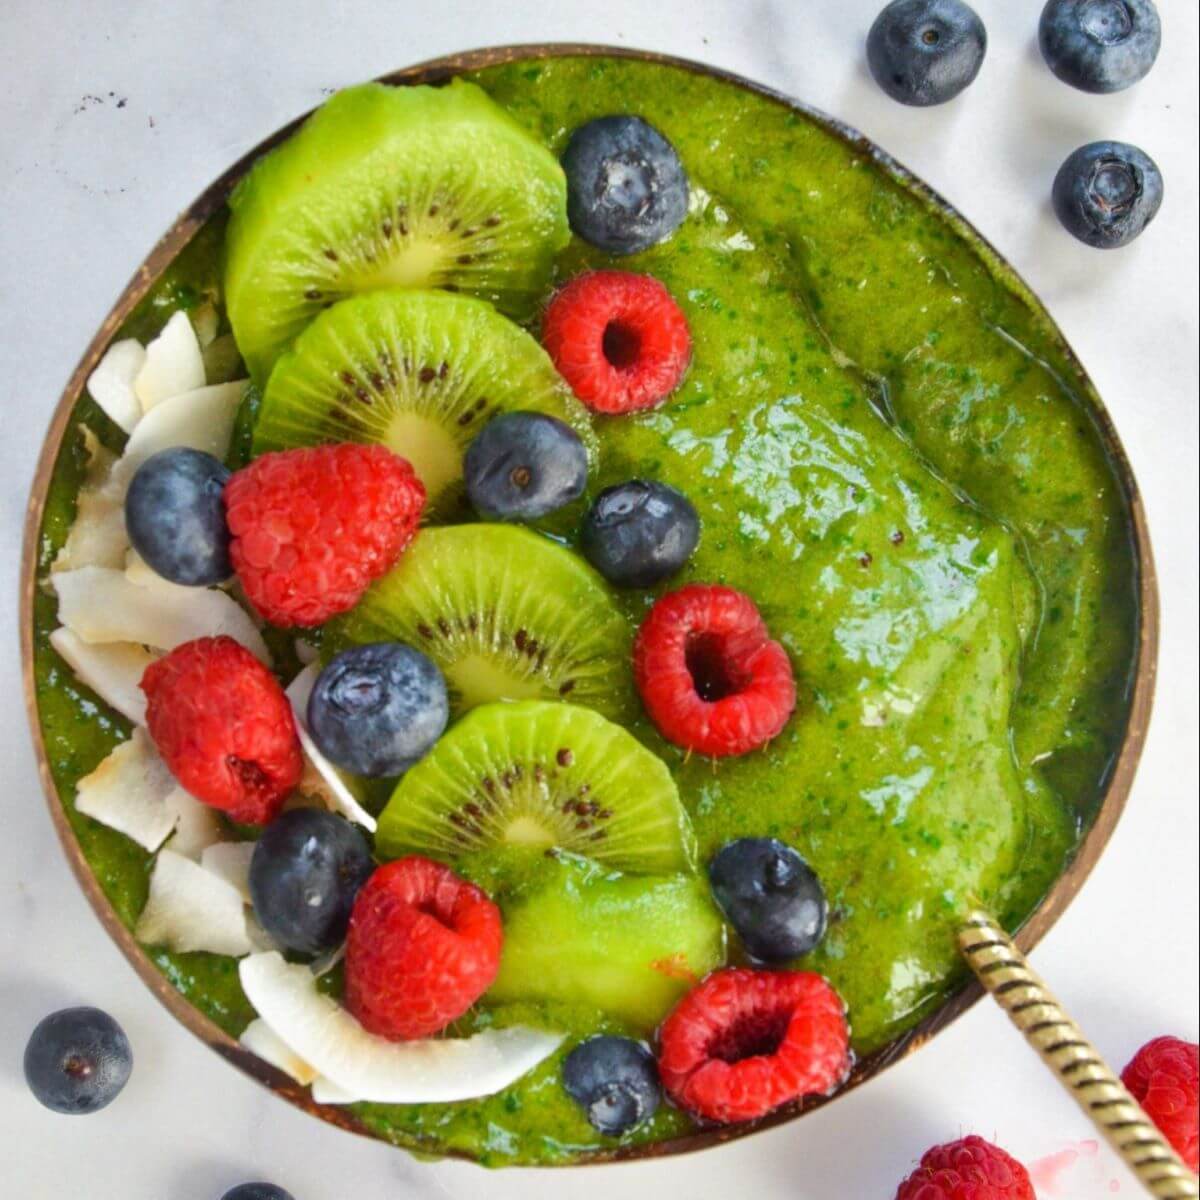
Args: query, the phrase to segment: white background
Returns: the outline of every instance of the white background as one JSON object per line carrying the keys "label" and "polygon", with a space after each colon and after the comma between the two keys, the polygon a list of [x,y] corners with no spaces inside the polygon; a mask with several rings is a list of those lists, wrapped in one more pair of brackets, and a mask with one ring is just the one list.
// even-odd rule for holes
{"label": "white background", "polygon": [[[320,101],[325,90],[456,49],[519,41],[583,40],[649,48],[709,61],[790,92],[863,129],[957,204],[1020,269],[1064,327],[1114,414],[1145,494],[1162,586],[1163,642],[1157,709],[1130,808],[1093,878],[1034,958],[1091,1035],[1118,1066],[1152,1034],[1197,1035],[1197,11],[1192,0],[1162,0],[1165,44],[1154,72],[1128,93],[1091,98],[1056,82],[1036,56],[1037,0],[974,0],[991,36],[981,78],[956,102],[933,111],[902,109],[876,90],[863,65],[863,38],[881,0],[509,0],[343,0],[0,0],[0,545],[9,598],[0,608],[3,793],[0,820],[0,1193],[24,1200],[217,1200],[229,1185],[254,1177],[276,1180],[301,1200],[510,1199],[689,1196],[689,1200],[887,1200],[925,1146],[972,1130],[996,1138],[1028,1163],[1062,1153],[1063,1170],[1039,1169],[1041,1200],[1136,1196],[1137,1186],[1106,1149],[1095,1151],[1088,1126],[1003,1018],[986,1003],[885,1077],[799,1123],[693,1159],[564,1173],[486,1173],[466,1165],[420,1165],[404,1154],[321,1126],[247,1081],[170,1021],[101,932],[68,873],[43,806],[20,702],[15,604],[19,537],[34,460],[57,394],[104,313],[152,242],[216,174],[269,131]],[[60,1118],[40,1109],[24,1089],[19,1058],[29,1030],[48,1009],[86,1001],[114,1012],[130,1033],[138,1062],[129,1088],[108,1111],[87,1119]],[[1046,199],[1056,165],[1077,145],[1104,136],[1138,142],[1159,162],[1167,184],[1159,220],[1133,248],[1103,254],[1078,245],[1056,227]]]}

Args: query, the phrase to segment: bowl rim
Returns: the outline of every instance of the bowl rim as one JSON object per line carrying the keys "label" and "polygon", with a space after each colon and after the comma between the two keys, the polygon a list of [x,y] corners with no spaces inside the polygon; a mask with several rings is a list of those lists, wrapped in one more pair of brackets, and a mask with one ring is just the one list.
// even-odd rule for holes
{"label": "bowl rim", "polygon": [[[1145,511],[1132,469],[1108,411],[1066,337],[1031,288],[989,241],[938,192],[851,126],[773,88],[715,66],[663,53],[588,43],[551,42],[493,46],[441,56],[378,77],[380,82],[396,85],[440,82],[458,74],[514,61],[570,57],[634,59],[695,72],[747,90],[800,113],[875,162],[895,180],[946,219],[971,242],[993,275],[1028,305],[1035,307],[1059,342],[1125,494],[1136,558],[1139,611],[1136,666],[1125,733],[1091,826],[1068,865],[1015,936],[1021,951],[1029,953],[1070,905],[1103,852],[1125,808],[1146,737],[1155,686],[1159,632],[1159,594]],[[98,919],[148,989],[183,1026],[229,1062],[300,1109],[351,1132],[387,1142],[344,1109],[314,1102],[308,1090],[249,1051],[199,1010],[167,981],[119,918],[95,878],[68,821],[49,767],[38,707],[34,667],[34,609],[41,525],[53,470],[87,378],[124,320],[205,222],[224,205],[230,191],[256,158],[291,134],[308,115],[307,111],[262,140],[207,186],[151,249],[104,319],[69,378],[52,415],[33,478],[25,522],[20,574],[20,632],[23,692],[41,782],[53,825],[77,880]],[[578,1166],[649,1159],[707,1149],[797,1119],[868,1081],[921,1047],[976,1003],[984,992],[970,980],[916,1026],[857,1062],[847,1082],[830,1097],[812,1097],[786,1106],[753,1123],[699,1130],[655,1143],[602,1150],[557,1166]],[[432,1148],[438,1156],[479,1161],[469,1154]]]}

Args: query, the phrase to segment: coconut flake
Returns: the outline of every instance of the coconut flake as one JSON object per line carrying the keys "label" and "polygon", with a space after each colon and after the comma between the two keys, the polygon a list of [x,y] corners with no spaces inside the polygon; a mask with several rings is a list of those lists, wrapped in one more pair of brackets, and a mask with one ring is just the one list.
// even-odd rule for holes
{"label": "coconut flake", "polygon": [[313,1100],[320,1104],[339,1105],[347,1105],[359,1102],[360,1098],[339,1087],[327,1078],[319,1076],[312,1082],[311,1092]]}
{"label": "coconut flake", "polygon": [[59,597],[59,620],[81,639],[87,643],[136,642],[166,651],[196,638],[226,635],[234,638],[268,665],[271,660],[264,639],[250,616],[230,597],[218,589],[187,588],[162,582],[161,586],[141,587],[131,582],[123,571],[93,566],[53,574],[51,581]]}
{"label": "coconut flake", "polygon": [[50,644],[65,661],[79,680],[93,691],[106,703],[135,724],[145,724],[146,698],[139,685],[146,669],[157,657],[140,645],[123,642],[88,644],[67,628],[59,628],[50,635]]}
{"label": "coconut flake", "polygon": [[249,885],[250,862],[254,851],[255,843],[251,841],[234,842],[224,841],[204,847],[200,857],[201,866],[236,888],[246,904],[252,903]]}
{"label": "coconut flake", "polygon": [[320,671],[320,664],[315,662],[305,667],[285,690],[296,718],[297,729],[307,762],[314,768],[324,786],[316,789],[328,807],[373,833],[377,827],[377,821],[356,799],[339,770],[323,755],[310,736],[307,726],[307,706],[309,697]]}
{"label": "coconut flake", "polygon": [[118,745],[93,772],[78,782],[75,804],[78,811],[124,834],[152,853],[160,847],[175,827],[178,814],[168,801],[178,785],[145,731],[137,727],[129,740]]}
{"label": "coconut flake", "polygon": [[165,848],[159,852],[150,880],[149,896],[135,929],[137,940],[149,945],[162,945],[177,952],[200,951],[235,956],[250,954],[253,949],[247,931],[243,900],[235,888],[182,855]]}
{"label": "coconut flake", "polygon": [[66,539],[50,570],[54,572],[92,565],[115,567],[121,565],[128,545],[122,500],[108,485],[115,457],[85,424],[78,427],[88,459],[84,480],[76,496],[76,514]]}
{"label": "coconut flake", "polygon": [[147,352],[138,341],[131,338],[112,343],[85,384],[89,395],[112,420],[127,434],[131,433],[144,412],[134,389],[134,382],[146,364]]}
{"label": "coconut flake", "polygon": [[217,811],[194,797],[184,789],[177,785],[167,800],[175,818],[175,830],[165,848],[178,855],[199,863],[205,850],[224,839],[225,830]]}
{"label": "coconut flake", "polygon": [[303,964],[289,964],[277,951],[248,956],[239,964],[239,975],[248,1000],[277,1037],[332,1085],[343,1102],[362,1100],[383,1103],[437,1103],[458,1101],[494,1094],[524,1076],[558,1048],[564,1038],[561,1034],[520,1026],[485,1031],[463,1039],[430,1039],[398,1043],[368,1033],[354,1017],[331,998],[318,992],[312,972]]}
{"label": "coconut flake", "polygon": [[186,312],[178,311],[173,314],[157,337],[145,349],[145,359],[133,382],[133,389],[143,413],[149,413],[159,402],[205,386],[205,376],[201,348]]}
{"label": "coconut flake", "polygon": [[317,1076],[316,1071],[290,1050],[271,1030],[261,1018],[256,1018],[242,1034],[240,1040],[247,1049],[303,1086],[313,1083]]}

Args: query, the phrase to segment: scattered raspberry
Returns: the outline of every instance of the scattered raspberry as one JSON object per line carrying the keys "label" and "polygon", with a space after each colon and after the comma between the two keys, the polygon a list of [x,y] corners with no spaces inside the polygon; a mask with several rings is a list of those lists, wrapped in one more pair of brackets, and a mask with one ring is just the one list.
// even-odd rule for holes
{"label": "scattered raspberry", "polygon": [[662,402],[680,383],[691,355],[691,339],[686,319],[665,286],[653,277],[606,269],[585,274],[571,281],[551,300],[543,320],[543,344],[560,373],[585,405],[598,412],[616,414],[650,408]]}
{"label": "scattered raspberry", "polygon": [[1122,1073],[1122,1081],[1190,1169],[1196,1172],[1200,1166],[1198,1146],[1200,1139],[1200,1045],[1168,1036],[1154,1038],[1140,1049]]}
{"label": "scattered raspberry", "polygon": [[248,599],[265,619],[278,626],[315,626],[352,607],[372,581],[388,570],[414,536],[427,493],[408,462],[379,445],[343,444],[265,454],[230,478],[224,493],[228,524],[232,536],[231,559]]}
{"label": "scattered raspberry", "polygon": [[849,1033],[843,1002],[837,992],[820,976],[812,973],[728,968],[711,974],[681,1001],[660,1028],[660,1071],[665,1089],[681,1107],[708,1121],[727,1123],[757,1119],[785,1103],[807,1095],[828,1093],[845,1079],[850,1066]]}
{"label": "scattered raspberry", "polygon": [[659,598],[640,628],[634,646],[635,679],[645,707],[663,736],[676,744],[710,756],[739,756],[764,745],[782,730],[795,706],[796,694],[791,664],[783,647],[771,639],[756,606],[747,596],[727,587],[694,584]]}
{"label": "scattered raspberry", "polygon": [[998,1147],[973,1134],[955,1142],[933,1147],[925,1153],[918,1168],[899,1187],[895,1200],[1037,1200],[1032,1183],[1024,1166]]}
{"label": "scattered raspberry", "polygon": [[414,856],[391,862],[374,872],[355,900],[346,944],[344,997],[347,1007],[369,1031],[396,1041],[434,1035],[467,1011],[492,983],[498,970],[503,934],[499,909],[481,890],[456,876],[448,867]]}
{"label": "scattered raspberry", "polygon": [[147,698],[147,727],[154,742],[174,776],[190,794],[241,822],[260,824],[270,822],[301,778],[303,759],[291,706],[276,678],[252,653],[228,636],[197,639],[182,645],[146,668],[140,685]]}

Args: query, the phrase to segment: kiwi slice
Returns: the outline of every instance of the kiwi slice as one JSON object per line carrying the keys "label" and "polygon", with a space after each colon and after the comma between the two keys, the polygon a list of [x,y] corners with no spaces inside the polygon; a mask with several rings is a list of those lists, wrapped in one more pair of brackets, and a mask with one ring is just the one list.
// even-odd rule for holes
{"label": "kiwi slice", "polygon": [[391,290],[350,298],[321,313],[278,361],[268,383],[254,433],[254,453],[320,443],[351,441],[383,443],[409,460],[428,489],[430,515],[450,511],[461,492],[462,458],[468,444],[491,416],[502,410],[534,410],[556,416],[577,430],[593,455],[596,445],[587,414],[557,374],[549,358],[532,337],[482,301],[441,292]]}
{"label": "kiwi slice", "polygon": [[429,753],[401,779],[381,816],[376,837],[376,850],[386,859],[416,852],[449,861],[488,850],[524,847],[536,852],[555,848],[591,858],[612,869],[635,873],[665,873],[691,869],[695,848],[689,821],[667,766],[622,727],[585,708],[567,704],[527,701],[481,706],[450,728]]}
{"label": "kiwi slice", "polygon": [[555,254],[568,240],[565,178],[557,159],[473,84],[456,81],[442,88],[363,85],[336,94],[285,142],[260,160],[231,195],[225,278],[227,310],[239,348],[254,378],[262,383],[279,353],[321,308],[352,294],[394,287],[448,287],[482,297],[519,319],[529,317],[545,289]]}
{"label": "kiwi slice", "polygon": [[453,714],[494,700],[567,700],[625,720],[633,710],[630,629],[601,578],[579,557],[546,537],[523,528],[496,524],[472,524],[425,529],[389,574],[374,582],[354,609],[327,625],[322,647],[331,654],[349,645],[385,641],[407,642],[431,657],[445,675]]}

